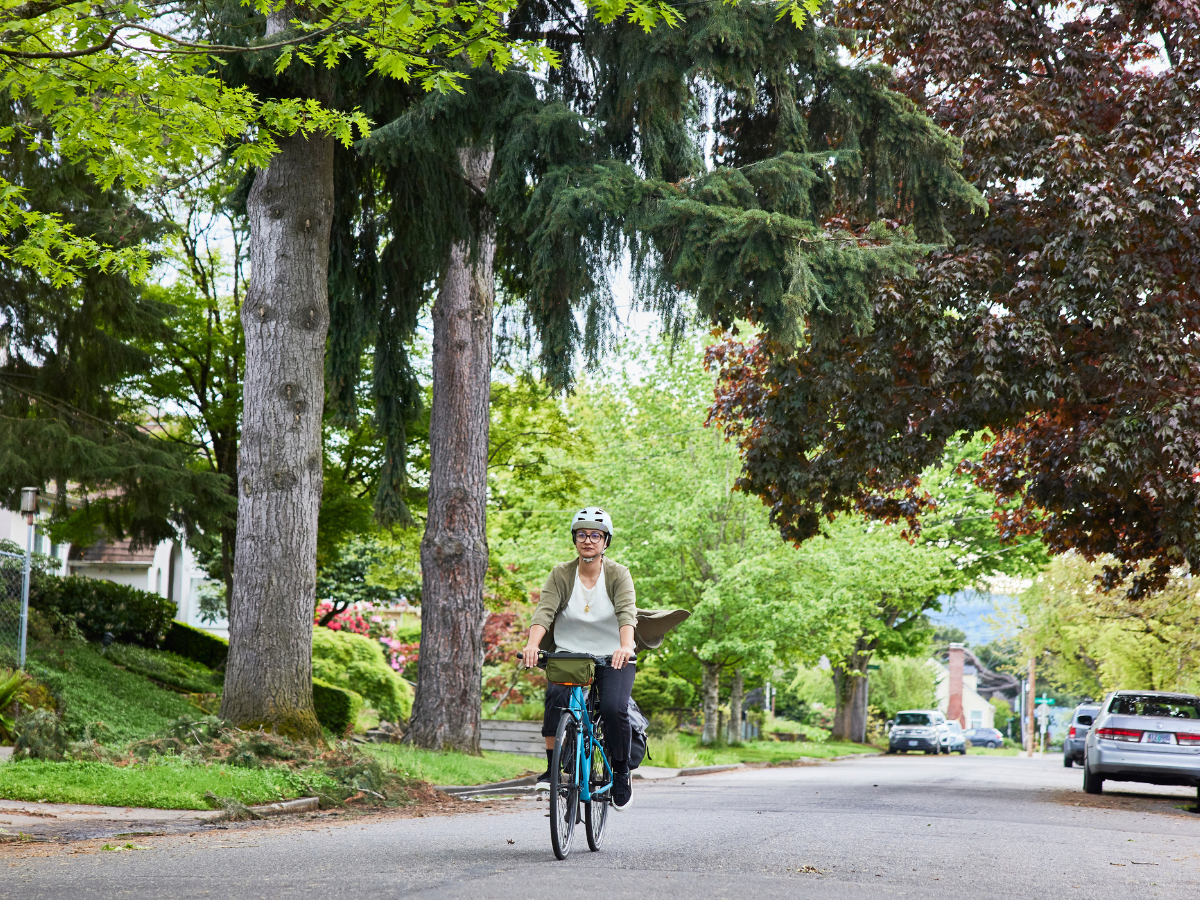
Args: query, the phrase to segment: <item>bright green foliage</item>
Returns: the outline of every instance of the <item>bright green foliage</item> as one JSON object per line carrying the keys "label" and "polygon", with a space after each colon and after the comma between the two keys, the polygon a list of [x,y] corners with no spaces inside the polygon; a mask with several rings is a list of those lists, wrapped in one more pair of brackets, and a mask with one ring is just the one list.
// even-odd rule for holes
{"label": "bright green foliage", "polygon": [[882,659],[878,669],[868,672],[870,706],[877,708],[886,718],[892,718],[899,710],[932,708],[935,700],[935,682],[933,669],[926,658],[914,657],[895,657]]}
{"label": "bright green foliage", "polygon": [[194,693],[210,693],[219,692],[223,684],[223,676],[202,664],[167,651],[147,648],[129,644],[114,643],[105,652],[105,658],[115,665],[173,688]]}
{"label": "bright green foliage", "polygon": [[927,546],[948,550],[957,569],[963,573],[965,583],[976,584],[984,577],[1000,573],[1014,577],[1028,577],[1042,570],[1048,561],[1048,553],[1039,539],[1002,540],[996,526],[996,518],[1005,512],[994,493],[975,484],[973,473],[988,446],[983,434],[972,438],[964,435],[959,442],[948,442],[941,466],[922,474],[922,484],[936,502],[936,511],[921,520],[920,541]]}
{"label": "bright green foliage", "polygon": [[333,631],[326,628],[315,628],[313,634],[313,673],[315,678],[336,686],[347,688],[359,694],[384,718],[394,722],[407,720],[411,712],[413,695],[411,687],[387,665],[381,643],[361,635]]}
{"label": "bright green foliage", "polygon": [[82,739],[86,728],[94,739],[103,745],[118,746],[133,740],[147,737],[165,728],[169,722],[183,715],[194,714],[197,710],[181,695],[156,686],[142,676],[119,669],[101,655],[94,646],[74,641],[31,647],[28,670],[38,681],[48,686],[58,701],[64,729],[74,739]]}
{"label": "bright green foliage", "polygon": [[246,804],[268,803],[304,795],[304,785],[286,769],[251,769],[228,765],[187,762],[177,759],[164,758],[153,761],[120,767],[101,761],[73,761],[15,760],[0,766],[0,799],[167,809],[211,809],[205,798],[206,792],[237,799]]}
{"label": "bright green foliage", "polygon": [[1014,718],[1015,714],[1011,706],[1007,700],[1001,697],[993,696],[989,702],[994,707],[994,727],[999,730],[1006,731],[1009,722]]}
{"label": "bright green foliage", "polygon": [[1104,592],[1096,580],[1104,565],[1113,561],[1103,557],[1090,564],[1075,553],[1055,557],[1046,571],[1035,579],[1033,587],[1018,597],[1028,624],[1021,636],[1021,643],[1039,659],[1038,682],[1058,687],[1070,695],[1100,697],[1112,689],[1143,689],[1194,692],[1200,689],[1200,669],[1194,651],[1200,636],[1196,618],[1197,590],[1195,579],[1178,573],[1161,592],[1133,600],[1120,591]]}

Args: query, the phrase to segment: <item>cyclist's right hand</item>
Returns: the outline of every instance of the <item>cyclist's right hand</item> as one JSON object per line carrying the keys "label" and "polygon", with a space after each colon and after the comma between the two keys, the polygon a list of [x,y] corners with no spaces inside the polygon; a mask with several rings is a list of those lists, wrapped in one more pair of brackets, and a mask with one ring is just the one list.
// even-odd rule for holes
{"label": "cyclist's right hand", "polygon": [[530,644],[525,647],[521,654],[522,663],[527,668],[533,668],[537,666],[538,662],[539,646],[535,644]]}

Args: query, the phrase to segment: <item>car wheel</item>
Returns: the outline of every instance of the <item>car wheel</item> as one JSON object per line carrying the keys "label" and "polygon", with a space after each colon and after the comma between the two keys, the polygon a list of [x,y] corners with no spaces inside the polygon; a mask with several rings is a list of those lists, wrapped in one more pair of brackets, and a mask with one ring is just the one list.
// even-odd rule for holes
{"label": "car wheel", "polygon": [[999,745],[994,741],[989,741],[985,746],[989,749],[994,749]]}
{"label": "car wheel", "polygon": [[1103,779],[1092,774],[1085,758],[1083,766],[1084,770],[1083,777],[1083,788],[1086,793],[1093,794],[1102,794],[1103,790]]}
{"label": "car wheel", "polygon": [[1063,766],[1067,768],[1073,768],[1073,760],[1071,756],[1064,755],[1063,760]]}
{"label": "car wheel", "polygon": [[966,755],[968,749],[964,746],[958,751],[960,755]]}

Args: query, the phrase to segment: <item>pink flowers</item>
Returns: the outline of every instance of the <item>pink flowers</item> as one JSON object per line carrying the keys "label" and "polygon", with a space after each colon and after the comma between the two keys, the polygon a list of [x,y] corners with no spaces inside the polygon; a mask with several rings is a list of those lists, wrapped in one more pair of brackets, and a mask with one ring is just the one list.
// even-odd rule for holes
{"label": "pink flowers", "polygon": [[[419,643],[404,644],[394,637],[394,623],[385,621],[382,615],[374,613],[376,607],[370,603],[362,603],[353,608],[342,611],[333,617],[326,627],[334,631],[344,631],[369,637],[379,640],[389,661],[391,668],[401,674],[407,666],[416,662],[419,655]],[[334,607],[331,601],[326,600],[319,603],[314,616],[314,624],[318,624]],[[411,609],[407,603],[401,603],[404,609]]]}

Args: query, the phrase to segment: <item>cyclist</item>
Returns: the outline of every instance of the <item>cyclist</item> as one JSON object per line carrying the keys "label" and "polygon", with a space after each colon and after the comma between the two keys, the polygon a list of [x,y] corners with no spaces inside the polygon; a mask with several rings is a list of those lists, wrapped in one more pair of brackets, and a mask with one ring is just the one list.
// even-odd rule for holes
{"label": "cyclist", "polygon": [[[612,657],[611,667],[597,667],[593,687],[598,693],[598,703],[609,759],[613,772],[612,807],[624,811],[631,803],[631,779],[628,761],[632,736],[628,707],[636,670],[635,655],[636,597],[629,569],[603,556],[615,533],[610,515],[599,507],[587,507],[573,515],[570,526],[577,558],[555,567],[544,584],[522,655],[524,666],[536,666],[539,650],[573,652]],[[542,733],[546,739],[547,771],[539,780],[548,782],[558,720],[569,702],[571,687],[548,684]]]}

